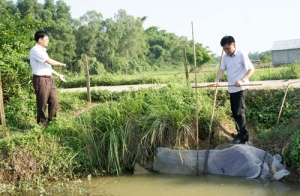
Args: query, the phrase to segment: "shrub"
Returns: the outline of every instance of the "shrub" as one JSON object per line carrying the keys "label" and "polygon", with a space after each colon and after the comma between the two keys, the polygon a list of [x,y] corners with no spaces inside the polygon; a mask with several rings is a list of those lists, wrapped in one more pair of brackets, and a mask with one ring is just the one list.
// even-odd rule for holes
{"label": "shrub", "polygon": [[300,130],[296,130],[291,137],[291,145],[289,149],[285,155],[286,161],[288,164],[296,168],[300,174]]}

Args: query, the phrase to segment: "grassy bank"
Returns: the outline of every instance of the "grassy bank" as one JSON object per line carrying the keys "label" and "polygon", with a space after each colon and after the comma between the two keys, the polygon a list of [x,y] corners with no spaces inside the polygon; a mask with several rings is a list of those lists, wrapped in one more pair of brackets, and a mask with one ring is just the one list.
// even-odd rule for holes
{"label": "grassy bank", "polygon": [[[8,122],[9,138],[0,140],[0,171],[1,193],[6,194],[22,189],[28,190],[38,187],[42,187],[54,181],[71,179],[89,175],[121,174],[124,169],[129,168],[136,162],[143,164],[153,158],[156,146],[175,147],[183,147],[187,149],[195,149],[196,144],[195,121],[195,92],[192,88],[172,83],[163,87],[159,86],[137,91],[114,93],[107,91],[92,91],[93,104],[89,104],[85,101],[86,93],[69,93],[59,94],[60,107],[58,116],[46,130],[35,125],[34,115],[35,107],[34,97],[22,101],[22,97],[11,102],[14,105],[7,107],[15,110],[8,112]],[[285,106],[278,125],[275,126],[282,99],[284,95],[284,90],[250,91],[246,101],[248,106],[247,115],[254,146],[265,149],[273,153],[281,153],[284,157],[284,161],[289,165],[300,169],[300,155],[299,151],[300,141],[300,128],[294,119],[299,119],[299,89],[290,89],[285,102]],[[210,90],[199,90],[199,134],[201,143],[207,139],[214,93]],[[216,110],[214,118],[214,129],[225,123],[233,127],[233,122],[230,116],[230,106],[226,90],[219,90],[217,100]],[[229,141],[225,139],[213,138],[213,145]],[[15,114],[16,119],[10,117],[11,113]],[[28,113],[23,114],[24,108]]]}

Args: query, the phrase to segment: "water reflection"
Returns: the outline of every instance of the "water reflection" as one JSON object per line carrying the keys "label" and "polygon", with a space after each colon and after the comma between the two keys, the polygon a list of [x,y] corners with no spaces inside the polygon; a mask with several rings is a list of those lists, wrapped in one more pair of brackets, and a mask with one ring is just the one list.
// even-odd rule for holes
{"label": "water reflection", "polygon": [[224,176],[215,176],[211,175],[201,176],[170,175],[162,174],[149,174],[151,175],[138,176],[106,177],[87,179],[81,181],[77,191],[65,191],[61,190],[58,192],[48,190],[48,195],[64,196],[69,195],[75,196],[80,195],[93,195],[97,196],[101,195],[114,196],[197,196],[201,195],[206,196],[252,196],[293,196],[300,195],[300,185],[282,183],[277,181],[273,181],[260,179],[249,179]]}

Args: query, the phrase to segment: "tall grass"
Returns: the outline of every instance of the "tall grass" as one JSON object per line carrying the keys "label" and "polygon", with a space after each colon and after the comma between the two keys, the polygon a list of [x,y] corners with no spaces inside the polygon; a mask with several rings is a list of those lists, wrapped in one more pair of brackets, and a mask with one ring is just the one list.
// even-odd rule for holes
{"label": "tall grass", "polygon": [[[160,146],[174,147],[179,146],[186,145],[186,147],[195,145],[196,140],[195,135],[195,90],[185,86],[170,84],[168,86],[160,87],[159,86],[138,91],[132,91],[117,101],[119,102],[106,102],[94,108],[79,116],[76,121],[80,124],[84,125],[84,129],[80,137],[85,138],[85,149],[91,149],[87,152],[87,156],[92,157],[90,165],[100,171],[112,172],[120,173],[124,167],[131,167],[136,162],[143,163],[151,158],[155,151],[155,147]],[[204,91],[200,91],[199,96],[199,117],[200,135],[207,130],[200,122],[209,121],[211,108],[211,97]]]}

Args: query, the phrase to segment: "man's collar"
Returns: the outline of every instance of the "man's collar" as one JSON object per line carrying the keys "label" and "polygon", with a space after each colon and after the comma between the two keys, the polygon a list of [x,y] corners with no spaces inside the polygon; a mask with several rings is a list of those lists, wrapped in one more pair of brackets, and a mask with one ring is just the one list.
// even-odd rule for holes
{"label": "man's collar", "polygon": [[46,51],[47,49],[39,44],[37,43],[36,42],[36,46],[40,47],[42,50]]}
{"label": "man's collar", "polygon": [[237,48],[235,48],[235,50],[232,55],[227,55],[230,57],[236,56],[237,50]]}

